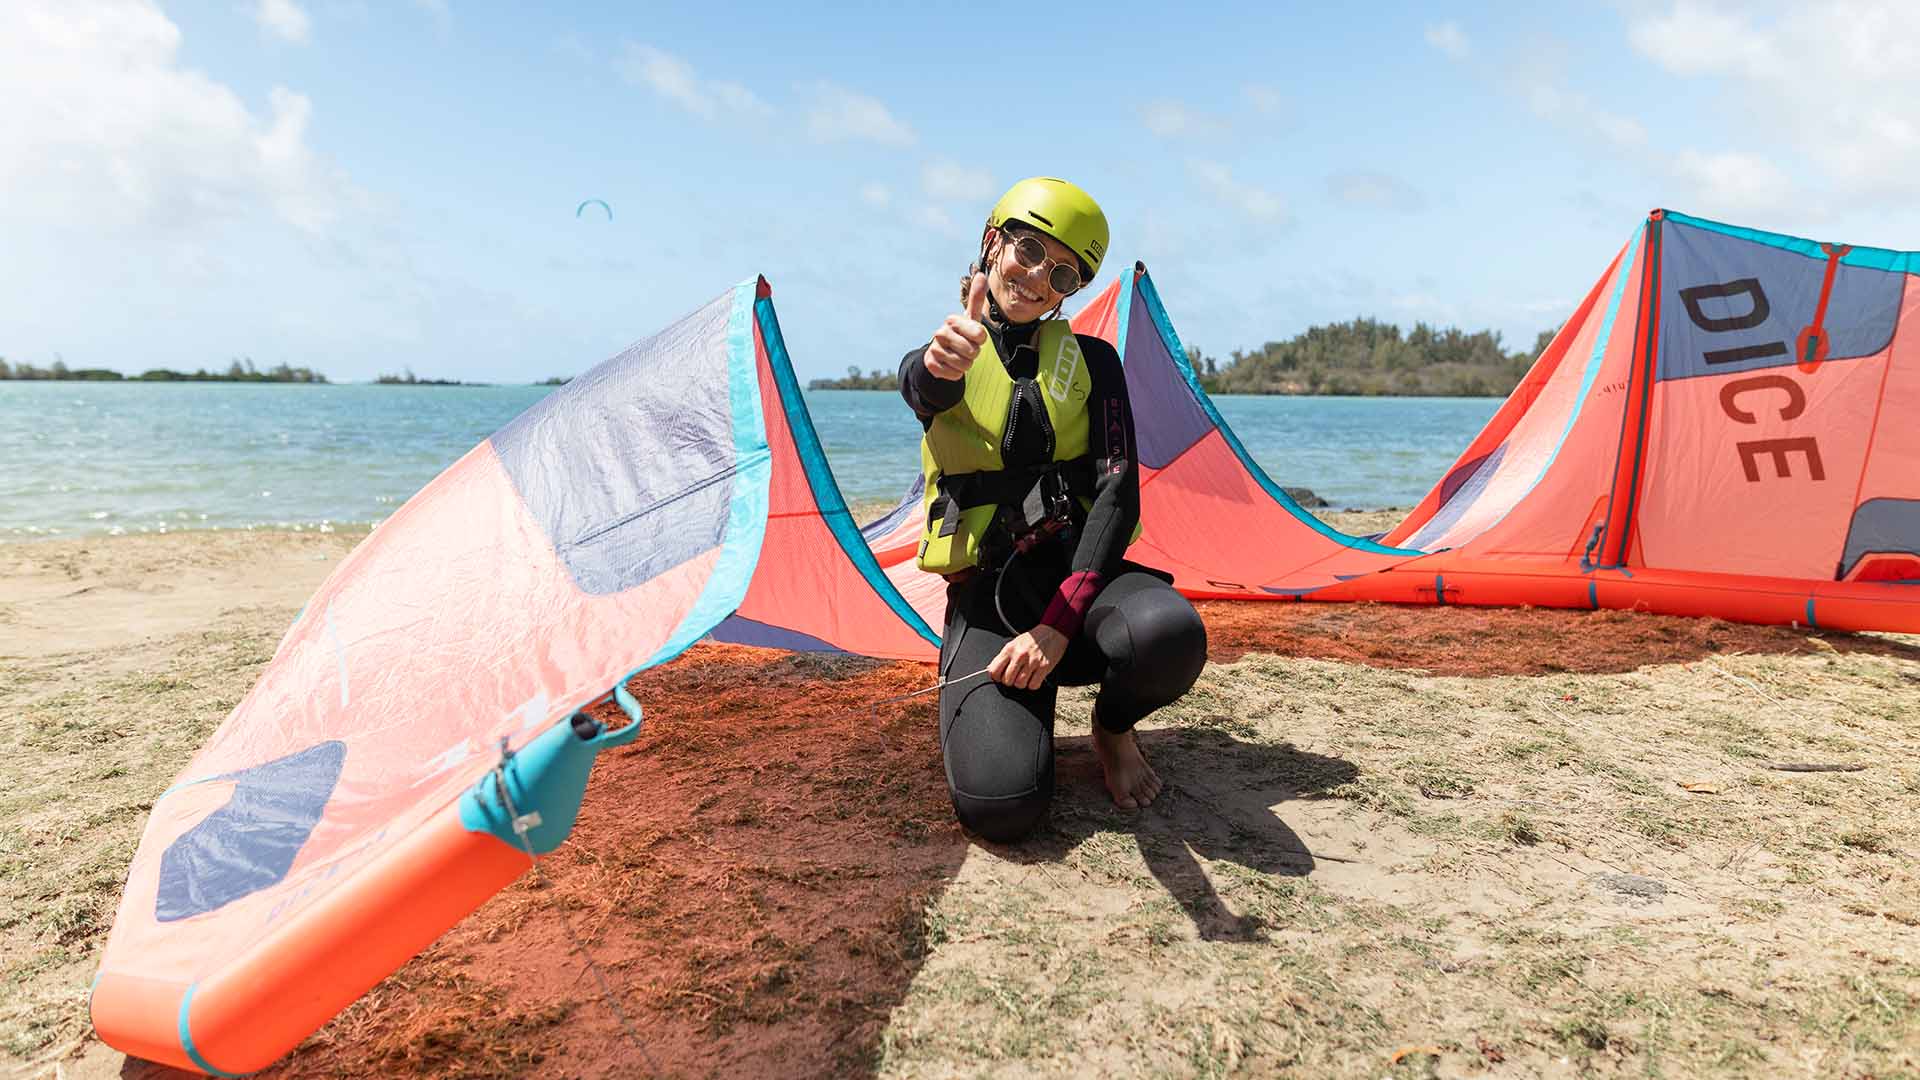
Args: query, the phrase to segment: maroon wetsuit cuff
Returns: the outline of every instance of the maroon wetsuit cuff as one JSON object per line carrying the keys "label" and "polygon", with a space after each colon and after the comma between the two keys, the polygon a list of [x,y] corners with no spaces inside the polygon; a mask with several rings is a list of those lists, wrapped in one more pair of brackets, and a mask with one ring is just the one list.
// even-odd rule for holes
{"label": "maroon wetsuit cuff", "polygon": [[1099,591],[1102,576],[1092,570],[1069,575],[1060,585],[1040,621],[1071,639],[1079,633],[1092,601]]}

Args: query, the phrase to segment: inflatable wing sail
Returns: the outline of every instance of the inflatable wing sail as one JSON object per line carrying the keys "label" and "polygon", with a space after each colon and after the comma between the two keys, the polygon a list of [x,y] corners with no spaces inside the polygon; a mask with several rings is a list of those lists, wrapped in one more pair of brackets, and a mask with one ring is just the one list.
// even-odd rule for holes
{"label": "inflatable wing sail", "polygon": [[1920,406],[1920,332],[1920,254],[1800,239],[1654,210],[1503,406],[1446,476],[1384,540],[1437,552],[1346,585],[1328,598],[1651,609],[1753,622],[1920,632],[1920,428],[1909,419]]}
{"label": "inflatable wing sail", "polygon": [[[1201,388],[1150,278],[1139,265],[1074,316],[1075,330],[1112,340],[1122,355],[1140,444],[1144,533],[1129,556],[1172,571],[1189,597],[1632,608],[1767,623],[1920,633],[1920,424],[1920,325],[1920,263],[1920,254],[1810,241],[1656,210],[1631,237],[1503,406],[1426,497],[1379,544],[1341,534],[1299,509],[1252,460]],[[912,570],[918,503],[912,495],[866,536],[891,581],[930,619],[939,615],[939,582]]]}
{"label": "inflatable wing sail", "polygon": [[[738,640],[931,660],[936,638],[888,586],[847,514],[802,407],[764,281],[750,281],[557,390],[451,466],[362,542],[315,593],[258,682],[152,809],[94,985],[91,1019],[104,1042],[138,1057],[217,1074],[245,1073],[272,1062],[563,840],[571,829],[595,752],[636,735],[641,711],[623,688],[631,674],[669,659],[718,626]],[[580,711],[612,694],[631,719],[620,730],[602,731]]]}
{"label": "inflatable wing sail", "polygon": [[1101,297],[1080,314],[1097,333],[1109,320],[1124,367],[1139,445],[1143,534],[1128,553],[1130,558],[1173,572],[1177,589],[1193,598],[1298,599],[1417,556],[1419,551],[1398,549],[1339,532],[1302,509],[1255,463],[1204,391],[1143,263],[1112,288],[1117,298],[1110,308]]}
{"label": "inflatable wing sail", "polygon": [[834,650],[886,658],[931,661],[937,658],[940,608],[923,615],[892,587],[843,500],[809,416],[769,300],[759,305],[758,374],[773,462],[768,518],[760,565],[737,611],[714,631],[715,639],[737,643],[805,651]]}

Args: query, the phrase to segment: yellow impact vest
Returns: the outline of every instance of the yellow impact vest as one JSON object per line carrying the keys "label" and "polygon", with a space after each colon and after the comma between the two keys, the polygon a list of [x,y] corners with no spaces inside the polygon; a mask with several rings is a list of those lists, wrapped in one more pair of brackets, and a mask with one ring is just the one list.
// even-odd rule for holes
{"label": "yellow impact vest", "polygon": [[[1034,342],[1039,357],[1035,379],[1017,381],[1009,375],[989,336],[966,374],[964,398],[957,406],[936,415],[923,437],[921,450],[927,520],[916,563],[924,571],[949,574],[980,563],[981,545],[1002,501],[1020,499],[1042,470],[1008,472],[1002,455],[1018,394],[1038,397],[1052,428],[1052,463],[1077,462],[1090,480],[1088,402],[1093,384],[1080,346],[1067,319],[1050,319],[1040,324]],[[1003,499],[968,506],[969,499],[956,497],[963,487],[978,493],[1004,487]],[[1082,509],[1090,507],[1090,499],[1080,495]]]}

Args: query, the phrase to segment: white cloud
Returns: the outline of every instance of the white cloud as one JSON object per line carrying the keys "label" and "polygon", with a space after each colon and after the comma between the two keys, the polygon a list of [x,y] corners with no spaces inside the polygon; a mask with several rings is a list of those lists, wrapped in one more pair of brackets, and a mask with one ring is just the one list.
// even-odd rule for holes
{"label": "white cloud", "polygon": [[[1740,94],[1733,116],[1713,132],[1718,147],[1685,142],[1657,143],[1639,118],[1618,113],[1566,86],[1569,51],[1562,43],[1538,41],[1500,77],[1504,87],[1536,116],[1651,173],[1664,201],[1701,213],[1734,217],[1771,213],[1796,206],[1805,209],[1806,193],[1783,163],[1795,156],[1789,151],[1760,155],[1724,145],[1747,129],[1755,144],[1772,146],[1780,142],[1777,119],[1766,115],[1755,125],[1752,94]],[[1626,32],[1637,48],[1676,75],[1700,73],[1702,77],[1727,78],[1768,68],[1776,47],[1755,37],[1741,20],[1700,5],[1681,2],[1668,14],[1631,23]],[[1685,84],[1664,91],[1678,97],[1689,92]]]}
{"label": "white cloud", "polygon": [[1286,104],[1285,97],[1278,88],[1265,84],[1249,83],[1242,86],[1242,95],[1255,110],[1264,114],[1274,114],[1283,111]]}
{"label": "white cloud", "polygon": [[992,173],[985,169],[966,166],[948,160],[935,160],[927,163],[922,170],[923,189],[933,199],[982,202],[997,194]]}
{"label": "white cloud", "polygon": [[773,110],[754,94],[739,84],[727,81],[717,81],[709,84],[708,89],[724,109],[739,114],[768,114]]}
{"label": "white cloud", "polygon": [[60,220],[82,214],[108,228],[147,228],[186,236],[215,223],[264,213],[310,234],[321,233],[355,196],[350,184],[311,150],[305,136],[313,105],[307,97],[281,86],[270,91],[267,118],[257,117],[231,88],[179,63],[180,31],[150,0],[32,0],[0,5],[0,99],[44,103],[15,113],[0,129],[0,220]]}
{"label": "white cloud", "polygon": [[1568,125],[1583,137],[1597,138],[1613,149],[1633,151],[1647,142],[1647,130],[1639,121],[1610,111],[1596,104],[1585,95],[1568,91],[1557,82],[1557,72],[1551,72],[1541,65],[1534,65],[1531,70],[1523,70],[1515,76],[1517,90],[1535,116]]}
{"label": "white cloud", "polygon": [[772,109],[750,91],[735,82],[700,79],[691,64],[677,56],[652,46],[628,42],[618,65],[627,82],[644,86],[696,116],[711,120],[726,116],[763,116],[771,113]]}
{"label": "white cloud", "polygon": [[1217,201],[1258,222],[1273,224],[1283,224],[1289,219],[1284,199],[1278,195],[1256,186],[1237,181],[1227,165],[1216,162],[1196,159],[1188,162],[1189,172],[1207,193]]}
{"label": "white cloud", "polygon": [[1629,20],[1628,37],[1635,49],[1673,75],[1722,84],[1702,88],[1734,103],[1720,132],[1724,143],[1740,149],[1688,158],[1682,171],[1708,191],[1747,201],[1772,197],[1790,171],[1828,186],[1842,199],[1873,201],[1904,210],[1920,190],[1920,5],[1907,0],[1841,0],[1821,5],[1782,5],[1760,14],[1746,6],[1679,0]]}
{"label": "white cloud", "polygon": [[916,208],[912,215],[912,219],[917,225],[934,232],[950,236],[964,236],[966,231],[951,215],[945,208],[929,204]]}
{"label": "white cloud", "polygon": [[273,123],[254,140],[265,177],[272,183],[277,192],[275,203],[282,217],[303,231],[319,233],[334,215],[334,194],[324,186],[308,185],[305,180],[321,171],[306,137],[307,125],[312,113],[312,103],[306,96],[281,87],[270,90],[269,98],[273,116]]}
{"label": "white cloud", "polygon": [[1329,176],[1328,186],[1329,194],[1338,201],[1367,208],[1405,212],[1417,211],[1426,205],[1424,196],[1405,181],[1388,174],[1366,171],[1350,171]]}
{"label": "white cloud", "polygon": [[1636,49],[1674,74],[1687,75],[1740,73],[1754,74],[1782,61],[1773,51],[1773,43],[1756,32],[1745,16],[1724,12],[1703,4],[1678,3],[1667,14],[1644,17],[1630,25],[1627,37]]}
{"label": "white cloud", "polygon": [[631,83],[647,86],[657,94],[699,115],[712,116],[716,111],[716,105],[699,89],[692,65],[659,49],[639,44],[629,44],[621,66],[623,76]]}
{"label": "white cloud", "polygon": [[859,193],[859,197],[864,204],[878,208],[885,208],[892,202],[892,192],[888,186],[876,182],[863,185]]}
{"label": "white cloud", "polygon": [[1584,121],[1602,138],[1612,145],[1622,149],[1634,149],[1646,144],[1648,137],[1646,128],[1635,119],[1595,107],[1583,101],[1580,107],[1580,113]]}
{"label": "white cloud", "polygon": [[1227,129],[1226,123],[1218,117],[1192,108],[1177,100],[1163,99],[1145,104],[1140,110],[1141,120],[1151,133],[1162,138],[1177,138],[1221,134]]}
{"label": "white cloud", "polygon": [[309,15],[293,0],[258,0],[254,15],[262,30],[273,36],[295,44],[304,44],[309,41],[311,25]]}
{"label": "white cloud", "polygon": [[1753,213],[1777,212],[1790,206],[1795,200],[1795,186],[1785,172],[1772,162],[1755,155],[1736,152],[1704,153],[1686,149],[1674,159],[1674,171],[1680,178],[1691,183],[1714,212]]}
{"label": "white cloud", "polygon": [[1463,60],[1470,54],[1471,48],[1468,37],[1456,23],[1449,21],[1427,26],[1424,32],[1425,41],[1431,46],[1454,60]]}
{"label": "white cloud", "polygon": [[807,127],[810,137],[819,142],[866,141],[888,146],[905,147],[913,144],[917,139],[911,127],[899,119],[880,101],[826,81],[818,81],[801,87],[813,100],[807,112]]}

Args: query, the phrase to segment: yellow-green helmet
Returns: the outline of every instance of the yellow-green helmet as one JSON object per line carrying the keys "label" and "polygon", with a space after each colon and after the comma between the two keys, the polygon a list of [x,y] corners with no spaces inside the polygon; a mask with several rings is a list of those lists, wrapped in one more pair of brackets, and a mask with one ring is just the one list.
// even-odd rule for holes
{"label": "yellow-green helmet", "polygon": [[1085,280],[1090,282],[1098,272],[1108,245],[1109,229],[1106,217],[1099,206],[1083,189],[1068,181],[1051,177],[1035,177],[1018,181],[994,206],[986,223],[996,229],[1013,220],[1024,223],[1060,241],[1077,254],[1085,265]]}

